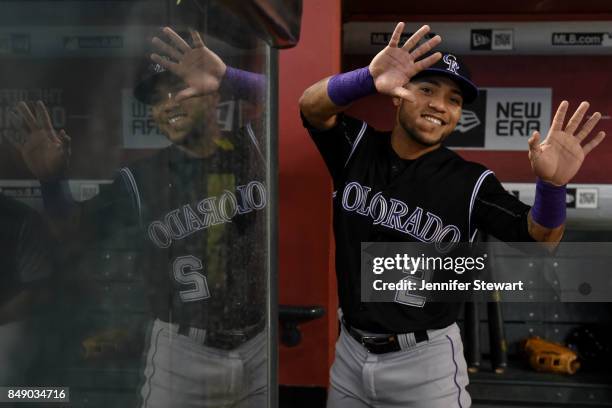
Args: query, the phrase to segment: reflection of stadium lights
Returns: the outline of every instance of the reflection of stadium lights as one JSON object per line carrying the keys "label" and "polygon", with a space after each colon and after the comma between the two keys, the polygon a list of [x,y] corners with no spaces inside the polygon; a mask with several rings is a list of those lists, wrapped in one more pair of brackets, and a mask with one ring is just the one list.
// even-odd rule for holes
{"label": "reflection of stadium lights", "polygon": [[180,5],[181,1],[182,0],[177,0],[177,3],[175,4]]}

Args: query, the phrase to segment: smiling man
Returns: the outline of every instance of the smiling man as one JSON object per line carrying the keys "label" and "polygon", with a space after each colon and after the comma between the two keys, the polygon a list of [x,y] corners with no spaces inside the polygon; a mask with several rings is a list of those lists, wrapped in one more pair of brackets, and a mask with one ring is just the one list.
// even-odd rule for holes
{"label": "smiling man", "polygon": [[[463,62],[453,54],[430,51],[442,41],[438,35],[418,45],[430,28],[424,25],[400,47],[399,42],[404,25],[400,22],[395,29],[388,46],[375,56],[369,66],[321,80],[307,89],[299,101],[303,121],[331,173],[334,189],[333,199],[336,267],[342,328],[331,373],[328,408],[393,407],[445,408],[470,406],[471,401],[466,389],[468,377],[459,330],[455,323],[460,305],[456,303],[426,302],[379,303],[361,302],[360,255],[362,242],[473,242],[479,229],[506,242],[543,241],[555,243],[561,239],[565,220],[565,186],[578,171],[586,155],[603,140],[605,134],[601,131],[589,142],[582,145],[602,116],[596,112],[580,127],[589,105],[584,101],[565,126],[564,119],[569,105],[565,101],[560,104],[546,139],[540,144],[538,131],[529,139],[529,158],[537,180],[535,202],[532,209],[506,192],[491,170],[466,160],[441,145],[460,121],[463,104],[476,100],[478,92]],[[392,97],[397,110],[392,132],[379,132],[362,121],[343,114],[352,101],[377,92]]]}
{"label": "smiling man", "polygon": [[134,95],[140,100],[150,105],[153,119],[160,130],[168,140],[185,152],[195,156],[207,156],[211,154],[219,142],[221,135],[217,118],[217,107],[220,101],[219,92],[212,92],[178,100],[177,95],[187,87],[183,80],[159,64],[153,62],[148,64],[139,83],[134,90]]}

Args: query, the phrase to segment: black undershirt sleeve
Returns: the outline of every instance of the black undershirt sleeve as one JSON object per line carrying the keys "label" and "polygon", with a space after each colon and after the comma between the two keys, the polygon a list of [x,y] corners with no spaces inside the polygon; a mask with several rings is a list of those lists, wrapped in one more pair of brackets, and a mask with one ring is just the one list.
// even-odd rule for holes
{"label": "black undershirt sleeve", "polygon": [[472,219],[475,226],[480,230],[502,241],[509,242],[534,242],[528,231],[528,214],[531,207],[523,203],[517,198],[505,190],[497,178],[493,174],[489,174],[485,179],[477,195],[472,213]]}

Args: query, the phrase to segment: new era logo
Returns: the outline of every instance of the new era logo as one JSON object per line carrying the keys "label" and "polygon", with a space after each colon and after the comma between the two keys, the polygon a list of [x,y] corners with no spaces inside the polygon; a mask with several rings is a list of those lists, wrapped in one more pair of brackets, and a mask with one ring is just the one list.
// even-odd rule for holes
{"label": "new era logo", "polygon": [[513,50],[513,29],[472,29],[470,39],[470,50],[490,50],[494,51],[505,50]]}
{"label": "new era logo", "polygon": [[457,125],[454,130],[445,141],[444,145],[448,147],[461,148],[481,148],[485,147],[485,133],[487,117],[486,109],[487,103],[487,91],[481,88],[478,98],[474,102],[464,106],[462,113]]}
{"label": "new era logo", "polygon": [[465,133],[475,128],[481,124],[481,122],[477,115],[474,111],[467,110],[463,109],[461,117],[456,127],[456,130],[461,133]]}
{"label": "new era logo", "polygon": [[471,41],[470,48],[473,50],[490,50],[491,46],[492,30],[479,30],[473,29],[475,30],[471,30]]}

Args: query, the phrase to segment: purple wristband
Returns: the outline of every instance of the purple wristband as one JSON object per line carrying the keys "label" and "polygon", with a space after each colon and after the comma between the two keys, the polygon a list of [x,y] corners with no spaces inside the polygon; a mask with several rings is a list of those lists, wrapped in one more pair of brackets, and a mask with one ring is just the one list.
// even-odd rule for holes
{"label": "purple wristband", "polygon": [[343,73],[333,76],[328,82],[327,92],[329,97],[336,106],[345,106],[362,97],[375,93],[376,89],[372,75],[367,66],[359,69],[345,73]]}
{"label": "purple wristband", "polygon": [[555,228],[563,224],[566,218],[566,186],[555,186],[539,179],[536,181],[536,191],[534,204],[531,210],[532,219],[538,224],[550,229]]}
{"label": "purple wristband", "polygon": [[222,80],[221,86],[228,91],[234,96],[249,101],[256,101],[262,98],[265,94],[266,81],[264,75],[246,71],[227,66],[225,74]]}

